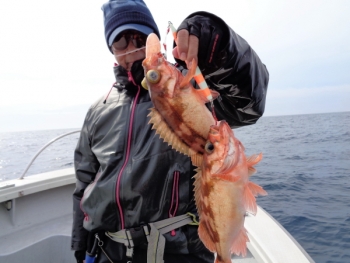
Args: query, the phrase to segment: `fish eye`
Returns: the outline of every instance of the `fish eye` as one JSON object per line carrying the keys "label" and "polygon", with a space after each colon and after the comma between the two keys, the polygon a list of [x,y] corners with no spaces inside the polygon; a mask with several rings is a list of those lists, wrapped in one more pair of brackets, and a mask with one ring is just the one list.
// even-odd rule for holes
{"label": "fish eye", "polygon": [[211,153],[214,151],[214,146],[211,142],[207,142],[205,145],[205,151],[210,154]]}
{"label": "fish eye", "polygon": [[159,82],[160,78],[160,72],[156,70],[150,70],[146,73],[146,77],[149,82],[153,84],[155,84]]}

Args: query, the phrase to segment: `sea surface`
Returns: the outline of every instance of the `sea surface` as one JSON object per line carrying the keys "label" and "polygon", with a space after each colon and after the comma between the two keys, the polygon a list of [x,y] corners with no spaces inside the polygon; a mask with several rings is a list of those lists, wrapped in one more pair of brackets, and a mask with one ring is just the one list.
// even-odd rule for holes
{"label": "sea surface", "polygon": [[[235,134],[245,146],[247,155],[263,152],[264,158],[256,167],[258,172],[250,179],[260,185],[268,192],[268,196],[258,197],[258,204],[268,212],[283,225],[317,263],[341,263],[350,262],[350,112],[334,113],[270,117],[262,117],[257,124],[247,127],[236,129]],[[20,177],[30,160],[40,148],[53,138],[76,129],[69,130],[49,130],[7,133],[0,133],[0,182],[6,180]],[[26,176],[58,169],[73,167],[73,153],[79,134],[73,134],[57,141],[43,151],[30,168]]]}

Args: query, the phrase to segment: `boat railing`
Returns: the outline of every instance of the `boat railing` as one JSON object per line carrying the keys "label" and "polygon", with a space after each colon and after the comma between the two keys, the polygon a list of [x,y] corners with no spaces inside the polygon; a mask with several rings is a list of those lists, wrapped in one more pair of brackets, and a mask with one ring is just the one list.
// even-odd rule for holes
{"label": "boat railing", "polygon": [[23,179],[25,175],[29,169],[32,164],[35,160],[40,154],[40,153],[50,145],[56,141],[62,138],[75,133],[81,132],[81,130],[76,130],[74,131],[68,132],[61,135],[51,140],[40,149],[34,156],[28,164],[24,171],[20,177],[19,179]]}

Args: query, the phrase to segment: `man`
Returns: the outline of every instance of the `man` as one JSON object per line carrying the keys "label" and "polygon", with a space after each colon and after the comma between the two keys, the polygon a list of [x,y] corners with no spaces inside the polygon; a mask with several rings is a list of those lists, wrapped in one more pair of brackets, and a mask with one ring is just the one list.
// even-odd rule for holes
{"label": "man", "polygon": [[[164,259],[165,263],[176,262],[213,262],[215,256],[204,247],[197,234],[197,226],[193,224],[186,224],[163,233],[158,241],[153,240],[149,232],[156,232],[150,226],[160,221],[173,224],[170,219],[176,219],[188,214],[197,215],[193,195],[193,181],[194,169],[189,158],[173,150],[157,136],[148,123],[148,114],[152,104],[148,91],[140,87],[144,72],[141,64],[145,56],[145,43],[147,35],[153,32],[160,37],[159,32],[151,13],[142,0],[112,0],[103,5],[106,44],[115,57],[117,64],[114,68],[116,81],[110,92],[91,106],[87,114],[75,152],[76,188],[73,195],[74,207],[74,215],[71,247],[74,251],[78,262],[83,262],[84,258],[98,262],[145,262],[152,257],[149,247],[155,245],[161,247],[161,241],[164,235],[165,245],[155,256],[155,263]],[[264,110],[268,79],[268,72],[258,57],[245,40],[240,37],[220,18],[212,14],[204,12],[197,12],[187,17],[179,26],[177,45],[172,52],[181,69],[191,66],[192,59],[196,59],[210,87],[220,93],[220,97],[214,101],[216,116],[227,121],[232,128],[253,124],[262,116]],[[125,237],[114,240],[110,235],[115,232]]]}

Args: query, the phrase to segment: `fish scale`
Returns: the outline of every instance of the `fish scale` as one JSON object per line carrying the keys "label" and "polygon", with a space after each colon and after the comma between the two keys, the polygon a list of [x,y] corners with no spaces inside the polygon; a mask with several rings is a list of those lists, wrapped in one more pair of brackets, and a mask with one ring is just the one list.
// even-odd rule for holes
{"label": "fish scale", "polygon": [[[146,44],[146,57],[142,64],[144,68],[145,78],[142,85],[149,90],[150,96],[154,107],[149,115],[150,119],[150,123],[163,140],[172,146],[176,150],[191,157],[192,163],[197,166],[201,164],[201,157],[204,151],[204,147],[210,128],[216,121],[206,105],[209,102],[206,96],[207,92],[200,89],[195,89],[190,82],[195,72],[197,65],[194,65],[185,76],[173,65],[166,60],[161,52],[161,45],[158,37],[154,34],[150,34],[147,39]],[[218,97],[219,93],[215,91],[210,91],[214,98]]]}
{"label": "fish scale", "polygon": [[196,169],[195,182],[195,199],[200,219],[198,232],[200,238],[208,249],[217,254],[215,263],[231,263],[231,253],[246,255],[246,242],[249,242],[246,229],[244,227],[244,220],[246,212],[256,213],[256,201],[255,196],[268,194],[261,187],[249,181],[249,177],[256,171],[253,165],[257,164],[262,158],[261,154],[246,158],[243,145],[236,137],[226,121],[221,121],[216,125],[212,125],[209,134],[203,157],[202,166]]}

